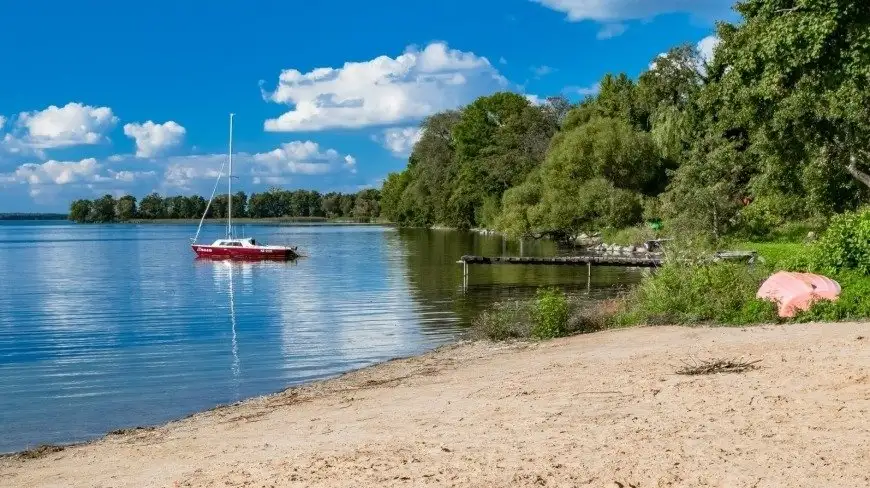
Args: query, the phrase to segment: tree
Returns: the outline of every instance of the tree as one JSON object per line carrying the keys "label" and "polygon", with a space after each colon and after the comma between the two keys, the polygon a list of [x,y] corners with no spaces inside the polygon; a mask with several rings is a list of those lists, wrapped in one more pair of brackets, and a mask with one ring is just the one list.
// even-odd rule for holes
{"label": "tree", "polygon": [[321,201],[321,213],[328,218],[334,218],[340,216],[341,210],[340,206],[341,196],[339,193],[332,192],[326,194]]}
{"label": "tree", "polygon": [[116,202],[115,209],[115,219],[119,221],[129,221],[136,217],[137,213],[136,202],[136,198],[130,195],[124,195]]}
{"label": "tree", "polygon": [[541,232],[571,234],[603,227],[619,227],[633,224],[639,221],[642,213],[641,195],[657,195],[665,183],[664,166],[648,134],[635,129],[626,121],[618,119],[594,118],[588,123],[570,131],[558,134],[553,141],[539,175],[535,173],[528,182],[505,196],[504,210],[498,221],[503,228],[514,235]]}
{"label": "tree", "polygon": [[350,194],[343,194],[340,198],[340,202],[341,216],[346,217],[351,217],[355,206],[355,196]]}
{"label": "tree", "polygon": [[70,209],[68,219],[74,222],[80,223],[89,222],[89,218],[91,214],[92,202],[86,199],[79,199],[73,201],[70,206]]}
{"label": "tree", "polygon": [[232,198],[232,212],[235,217],[243,218],[247,216],[247,211],[248,199],[246,193],[243,191],[238,191]]}
{"label": "tree", "polygon": [[100,198],[93,201],[90,214],[88,220],[92,222],[98,222],[102,223],[115,221],[115,212],[116,202],[113,196],[107,194]]}
{"label": "tree", "polygon": [[367,189],[359,192],[356,197],[353,212],[353,217],[360,220],[369,220],[377,218],[380,214],[380,191],[376,189]]}
{"label": "tree", "polygon": [[[714,97],[728,109],[720,113],[725,130],[744,129],[754,149],[764,161],[753,184],[756,193],[803,193],[814,188],[821,191],[815,198],[828,199],[827,206],[837,208],[836,200],[848,195],[866,198],[870,177],[866,172],[870,162],[870,94],[867,88],[870,77],[870,3],[863,0],[744,0],[734,7],[743,17],[739,25],[722,24],[717,32],[722,40],[710,69]],[[848,174],[863,187],[815,181],[807,176],[827,174],[829,182],[840,181]],[[824,191],[833,187],[840,189],[839,194],[824,195]],[[819,165],[823,171],[807,170],[812,165]]]}
{"label": "tree", "polygon": [[164,200],[158,193],[151,193],[142,199],[139,205],[139,213],[143,219],[156,219],[165,218],[166,212]]}

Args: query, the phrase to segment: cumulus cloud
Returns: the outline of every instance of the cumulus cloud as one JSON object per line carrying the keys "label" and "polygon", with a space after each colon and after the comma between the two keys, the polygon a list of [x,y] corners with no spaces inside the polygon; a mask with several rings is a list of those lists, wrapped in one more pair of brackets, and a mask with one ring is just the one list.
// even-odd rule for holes
{"label": "cumulus cloud", "polygon": [[257,176],[277,176],[288,174],[318,175],[332,172],[339,166],[349,167],[355,170],[356,161],[351,155],[342,156],[334,149],[321,150],[319,144],[311,141],[294,141],[283,145],[269,152],[256,154],[252,157],[254,164],[253,174]]}
{"label": "cumulus cloud", "polygon": [[16,125],[25,133],[22,139],[24,143],[35,148],[44,149],[96,144],[105,140],[105,134],[117,123],[118,119],[109,107],[95,107],[71,102],[61,108],[53,105],[41,111],[23,112],[18,115]]}
{"label": "cumulus cloud", "polygon": [[415,144],[419,141],[422,136],[423,129],[418,127],[396,127],[385,129],[381,135],[375,137],[375,140],[381,143],[383,147],[391,151],[394,155],[402,157],[407,156],[411,153]]}
{"label": "cumulus cloud", "polygon": [[543,105],[548,102],[547,101],[546,99],[542,98],[535,94],[526,94],[525,97],[532,105],[539,106]]}
{"label": "cumulus cloud", "polygon": [[169,121],[162,124],[155,123],[150,120],[144,123],[132,123],[124,125],[123,129],[126,136],[135,140],[136,148],[136,156],[142,158],[151,157],[160,154],[173,147],[180,145],[183,140],[187,130],[179,124],[173,121]]}
{"label": "cumulus cloud", "polygon": [[91,185],[95,183],[120,182],[131,183],[142,177],[153,177],[157,173],[153,171],[131,171],[127,170],[117,171],[113,170],[103,171],[104,165],[94,158],[87,158],[79,161],[63,161],[51,160],[40,163],[28,163],[18,166],[13,172],[0,175],[0,182],[27,184],[34,188],[50,186],[60,186],[80,184]]}
{"label": "cumulus cloud", "polygon": [[0,116],[0,130],[2,130],[6,123],[7,119],[5,116],[1,115]]}
{"label": "cumulus cloud", "polygon": [[508,83],[486,58],[467,52],[451,49],[445,43],[435,42],[420,50],[411,46],[403,54],[393,58],[383,55],[369,61],[345,63],[341,68],[323,67],[304,73],[292,68],[282,71],[276,89],[270,93],[264,91],[264,98],[277,103],[292,105],[292,109],[277,118],[266,120],[264,130],[277,132],[316,131],[333,128],[359,128],[378,125],[390,125],[421,118],[443,110],[455,108],[483,95],[505,87]]}
{"label": "cumulus cloud", "polygon": [[566,13],[570,21],[581,21],[588,20],[606,23],[617,23],[623,20],[632,20],[647,19],[662,14],[683,12],[703,17],[709,17],[723,14],[729,12],[733,0],[561,0],[530,0],[551,9]]}
{"label": "cumulus cloud", "polygon": [[715,35],[711,35],[698,42],[697,48],[702,60],[705,64],[709,64],[712,61],[715,49],[721,43],[721,39]]}
{"label": "cumulus cloud", "polygon": [[[249,175],[254,183],[284,184],[289,182],[292,175],[322,175],[343,170],[356,173],[356,159],[349,154],[343,155],[333,149],[322,149],[318,143],[311,141],[294,141],[283,144],[271,151],[260,153],[238,153],[233,155],[234,169],[234,176]],[[217,178],[220,173],[221,165],[227,161],[227,156],[223,154],[208,154],[204,155],[177,156],[168,158],[163,180],[164,187],[187,189],[198,183]],[[224,167],[224,175],[229,170]]]}
{"label": "cumulus cloud", "polygon": [[29,163],[19,166],[13,174],[7,175],[7,179],[14,182],[25,183],[32,185],[44,185],[48,184],[63,185],[85,181],[97,181],[100,167],[95,158],[88,158],[77,162],[51,160],[40,164],[36,163]]}

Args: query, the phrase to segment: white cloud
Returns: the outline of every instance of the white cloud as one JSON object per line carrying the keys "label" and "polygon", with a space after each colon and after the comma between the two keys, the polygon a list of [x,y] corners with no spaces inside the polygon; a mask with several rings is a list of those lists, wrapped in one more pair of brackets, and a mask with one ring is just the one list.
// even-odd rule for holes
{"label": "white cloud", "polygon": [[380,137],[373,138],[381,143],[383,147],[391,151],[394,155],[402,157],[407,156],[411,153],[415,144],[419,141],[422,136],[423,128],[415,127],[394,127],[385,129]]}
{"label": "white cloud", "polygon": [[97,181],[100,166],[93,157],[76,162],[64,162],[52,160],[40,164],[34,163],[29,163],[19,166],[14,173],[7,175],[7,181],[25,183],[35,186],[50,184],[61,185],[85,181]]}
{"label": "white cloud", "polygon": [[626,24],[618,23],[610,23],[603,26],[601,30],[597,33],[596,38],[599,40],[604,40],[613,38],[621,35],[626,32],[627,28]]}
{"label": "white cloud", "polygon": [[[703,75],[706,71],[707,66],[712,60],[716,47],[721,43],[721,39],[714,35],[710,35],[697,43],[696,48],[700,56],[700,59],[696,67],[697,71]],[[668,53],[661,53],[656,56],[655,60],[649,64],[649,70],[655,70],[658,64],[658,60],[667,57]]]}
{"label": "white cloud", "polygon": [[356,159],[350,155],[346,155],[344,158],[344,162],[343,167],[350,172],[355,174],[357,170],[356,169]]}
{"label": "white cloud", "polygon": [[28,163],[20,165],[16,170],[10,173],[0,174],[0,182],[26,184],[32,186],[32,193],[39,193],[46,187],[80,184],[91,185],[95,183],[118,182],[131,183],[142,177],[152,177],[157,174],[153,171],[132,171],[124,170],[120,171],[110,170],[103,172],[104,165],[99,162],[94,158],[88,158],[78,161],[63,161],[51,160],[41,163]]}
{"label": "white cloud", "polygon": [[708,64],[712,61],[715,49],[721,43],[721,39],[715,35],[711,35],[698,42],[697,47],[699,53],[704,64]]}
{"label": "white cloud", "polygon": [[6,123],[7,119],[5,116],[1,115],[0,116],[0,130],[2,130]]}
{"label": "white cloud", "polygon": [[566,13],[570,21],[580,21],[589,20],[607,23],[614,23],[624,20],[633,20],[648,19],[661,14],[674,13],[688,13],[699,16],[706,17],[721,15],[728,12],[733,2],[732,0],[530,0],[554,10]]}
{"label": "white cloud", "polygon": [[501,56],[499,60],[499,63],[503,65],[507,65],[508,63],[508,62],[505,57]]}
{"label": "white cloud", "polygon": [[424,117],[439,111],[454,108],[467,103],[477,97],[505,87],[507,82],[486,58],[467,52],[451,49],[444,42],[431,43],[422,50],[411,47],[395,59],[384,55],[365,62],[346,62],[342,68],[318,68],[306,73],[293,69],[284,70],[274,91],[263,95],[269,100],[294,106],[292,110],[275,119],[268,119],[264,125],[265,131],[314,131],[332,128],[358,128],[376,125],[387,125]]}
{"label": "white cloud", "polygon": [[[343,155],[333,149],[321,149],[318,143],[310,141],[295,141],[281,145],[272,151],[254,154],[238,153],[233,155],[234,168],[233,172],[234,176],[250,175],[254,184],[266,183],[273,184],[287,184],[291,175],[321,175],[344,170],[356,173],[356,159],[350,155]],[[163,179],[164,187],[188,190],[198,183],[214,180],[219,174],[221,165],[227,161],[227,156],[222,154],[208,154],[168,157]],[[224,174],[229,170],[225,166]]]}
{"label": "white cloud", "polygon": [[525,97],[530,103],[536,106],[540,106],[546,104],[547,100],[542,98],[537,95],[533,94],[526,94]]}
{"label": "white cloud", "polygon": [[130,171],[124,170],[120,171],[116,171],[109,169],[108,171],[109,177],[115,180],[127,183],[131,183],[144,177],[152,177],[156,176],[156,171]]}
{"label": "white cloud", "polygon": [[43,149],[95,144],[105,140],[105,133],[117,123],[118,119],[109,107],[96,107],[75,103],[69,103],[63,107],[49,106],[46,110],[20,113],[17,120],[17,126],[26,132],[23,138],[24,143],[35,148]]}
{"label": "white cloud", "polygon": [[272,151],[253,155],[254,168],[253,173],[258,176],[279,176],[285,174],[296,174],[315,175],[329,173],[335,170],[337,166],[344,165],[355,169],[355,159],[349,155],[342,157],[335,149],[328,149],[321,151],[319,144],[311,141],[294,141],[282,145]]}
{"label": "white cloud", "polygon": [[173,121],[169,121],[162,124],[158,124],[150,121],[143,123],[132,123],[124,125],[123,129],[125,135],[135,140],[137,157],[151,157],[160,154],[173,147],[180,145],[184,138],[186,131],[184,127]]}
{"label": "white cloud", "polygon": [[[170,157],[163,176],[163,182],[164,186],[182,189],[188,189],[191,184],[199,180],[215,180],[220,173],[221,165],[227,161],[227,156],[220,154],[210,154],[208,155],[194,155]],[[248,154],[234,155],[234,162],[239,155],[243,159],[250,159]],[[224,167],[224,175],[228,169]]]}

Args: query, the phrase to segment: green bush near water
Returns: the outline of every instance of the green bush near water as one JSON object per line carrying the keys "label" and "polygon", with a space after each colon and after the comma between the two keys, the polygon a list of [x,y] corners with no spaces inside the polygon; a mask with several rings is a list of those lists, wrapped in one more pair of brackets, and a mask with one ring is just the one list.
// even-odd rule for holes
{"label": "green bush near water", "polygon": [[570,297],[557,288],[539,289],[534,300],[514,301],[497,304],[477,317],[471,330],[471,338],[498,341],[521,339],[529,339],[544,340],[601,330],[609,326],[611,315],[605,311],[603,307],[591,305],[588,300]]}
{"label": "green bush near water", "polygon": [[624,326],[640,324],[653,325],[682,325],[708,323],[735,325],[778,322],[775,304],[754,298],[759,286],[769,274],[767,268],[730,263],[709,264],[684,265],[674,264],[663,267],[644,279],[641,283],[626,299],[614,318],[615,324]]}
{"label": "green bush near water", "polygon": [[542,340],[563,337],[569,334],[568,328],[569,310],[568,301],[564,292],[560,290],[552,288],[538,290],[532,316],[534,325],[531,330],[531,337]]}

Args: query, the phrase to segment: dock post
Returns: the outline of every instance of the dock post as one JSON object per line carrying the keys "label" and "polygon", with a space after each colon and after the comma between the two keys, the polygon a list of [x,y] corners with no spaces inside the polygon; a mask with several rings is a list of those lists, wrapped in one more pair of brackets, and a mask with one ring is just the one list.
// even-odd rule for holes
{"label": "dock post", "polygon": [[592,266],[591,262],[587,262],[587,293],[591,293],[591,274]]}
{"label": "dock post", "polygon": [[463,262],[463,280],[462,284],[463,288],[463,293],[467,293],[468,283],[468,263],[464,261]]}

